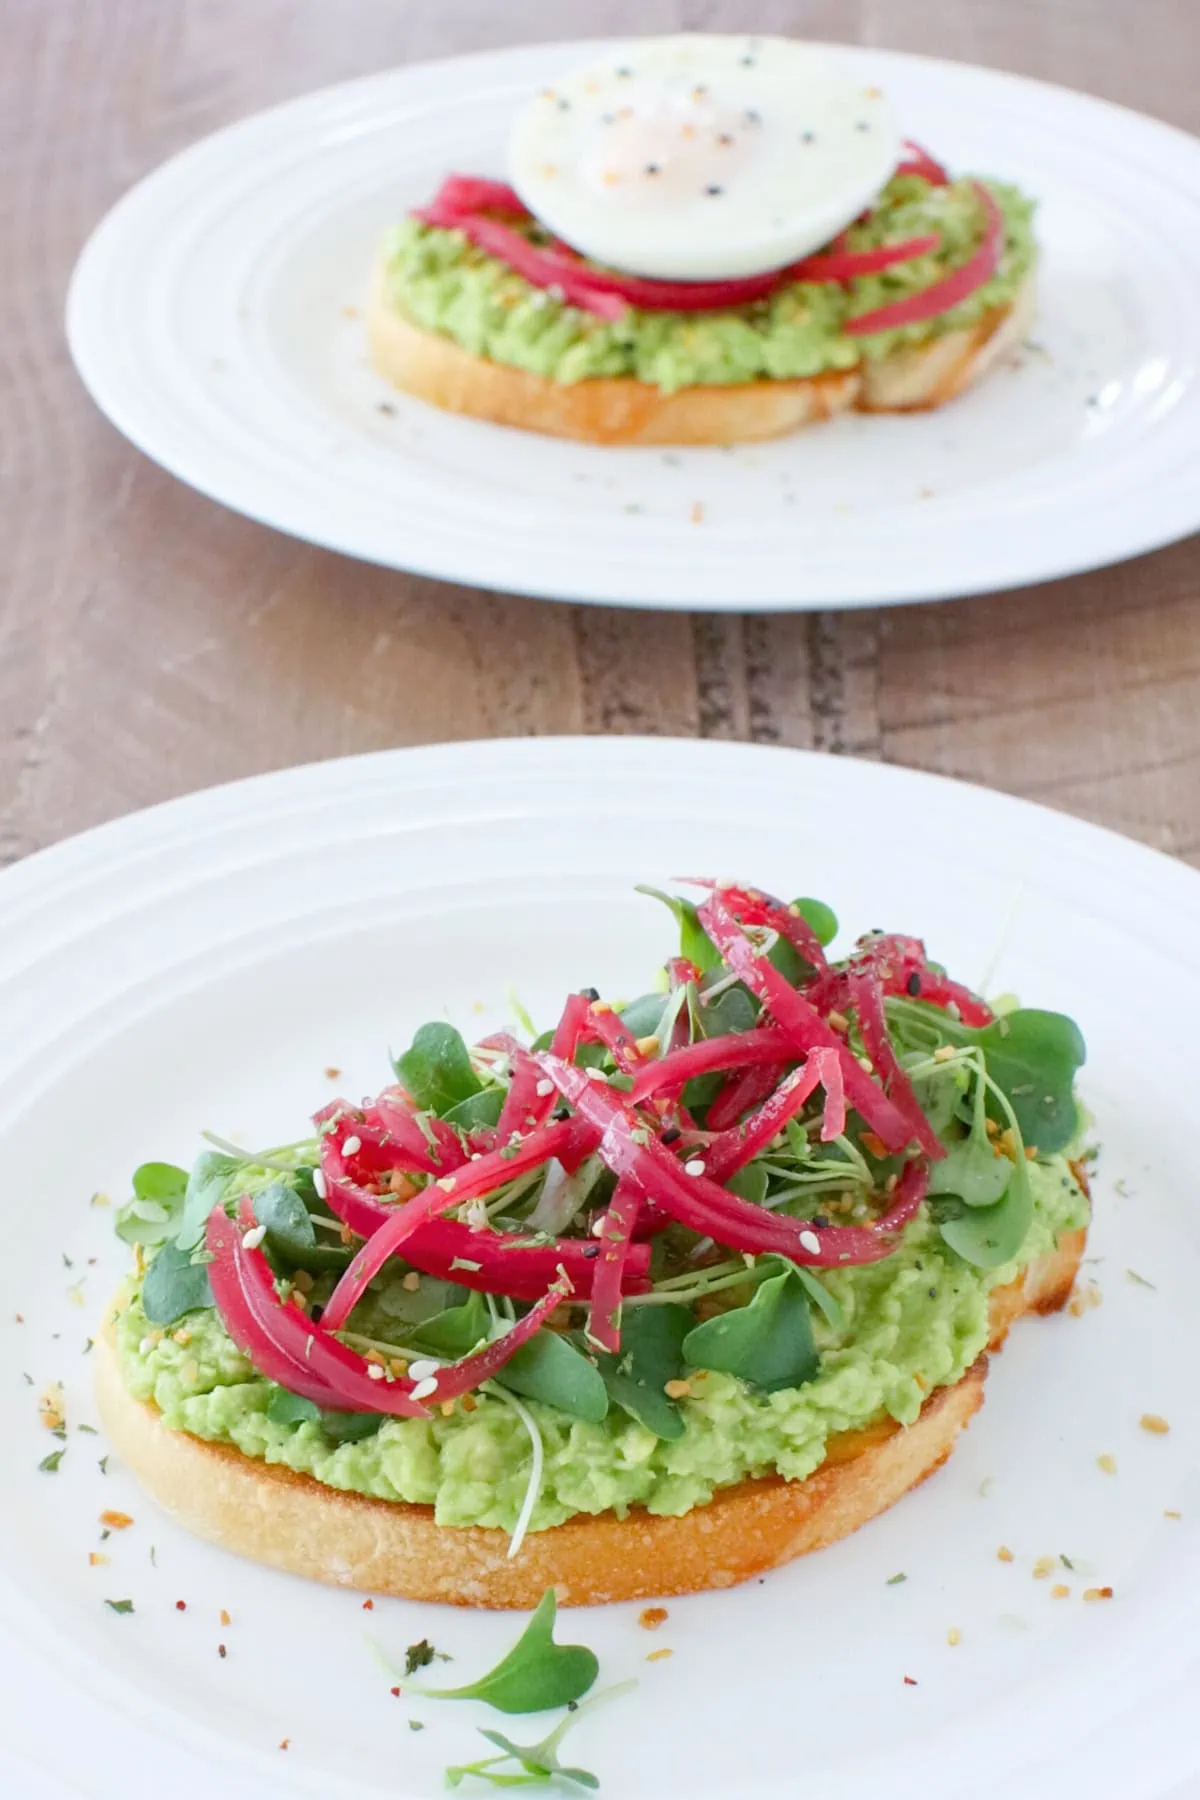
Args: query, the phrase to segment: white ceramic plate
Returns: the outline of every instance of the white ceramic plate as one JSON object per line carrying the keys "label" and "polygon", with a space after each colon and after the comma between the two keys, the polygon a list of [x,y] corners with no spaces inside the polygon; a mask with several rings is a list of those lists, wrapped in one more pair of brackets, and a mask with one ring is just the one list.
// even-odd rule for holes
{"label": "white ceramic plate", "polygon": [[1013,586],[1115,561],[1186,534],[1200,524],[1200,406],[1194,321],[1200,309],[1200,142],[1155,122],[1068,91],[983,70],[875,50],[829,49],[863,81],[885,84],[909,130],[957,168],[1006,175],[1037,195],[1045,265],[1033,340],[975,393],[931,416],[852,418],[765,447],[680,452],[591,449],[449,417],[388,390],[366,367],[361,306],[378,235],[455,168],[499,172],[507,123],[518,100],[599,44],[527,48],[394,71],[304,98],[236,125],[177,157],[122,200],[85,250],[72,287],[67,318],[74,359],[99,405],[140,448],[203,492],[274,527],[366,559],[462,582],[562,599],[687,608],[783,609],[894,603]]}
{"label": "white ceramic plate", "polygon": [[[1083,1086],[1103,1147],[1089,1270],[1105,1296],[1099,1309],[1020,1327],[992,1372],[987,1405],[942,1474],[850,1540],[739,1590],[669,1602],[670,1621],[650,1641],[629,1604],[567,1615],[570,1634],[597,1648],[606,1682],[639,1675],[639,1691],[579,1727],[575,1752],[621,1800],[837,1800],[883,1790],[895,1799],[1164,1795],[1200,1769],[1193,1694],[1200,1669],[1200,1522],[1194,1020],[1200,1015],[1197,874],[1141,847],[1015,800],[893,768],[740,745],[627,740],[511,741],[399,752],[310,767],[201,794],[78,838],[0,874],[0,1125],[5,1269],[0,1339],[0,1791],[14,1796],[205,1800],[215,1789],[233,1800],[432,1800],[445,1765],[475,1755],[484,1708],[396,1701],[370,1654],[368,1632],[394,1651],[427,1634],[466,1670],[483,1670],[516,1635],[515,1619],[359,1598],[270,1573],[195,1542],[167,1522],[95,1436],[85,1345],[126,1255],[93,1191],[123,1197],[131,1167],[150,1155],[189,1161],[202,1125],[258,1142],[287,1140],[334,1086],[367,1093],[386,1079],[385,1048],[443,1009],[473,1033],[505,1015],[508,981],[545,1018],[571,985],[635,990],[671,942],[667,916],[631,889],[703,863],[834,901],[849,934],[878,924],[918,930],[958,975],[994,984],[1079,1017],[1091,1047]],[[36,1469],[51,1443],[36,1417],[37,1392],[52,1378],[65,1382],[70,1432],[57,1476]],[[1031,1576],[1036,1557],[1062,1553],[1068,1601]],[[104,1507],[135,1516],[90,1567]],[[1171,1421],[1167,1438],[1138,1429],[1146,1410]],[[1083,1587],[1112,1584],[1112,1603],[1084,1605]],[[116,1617],[102,1602],[127,1597],[136,1612]]]}

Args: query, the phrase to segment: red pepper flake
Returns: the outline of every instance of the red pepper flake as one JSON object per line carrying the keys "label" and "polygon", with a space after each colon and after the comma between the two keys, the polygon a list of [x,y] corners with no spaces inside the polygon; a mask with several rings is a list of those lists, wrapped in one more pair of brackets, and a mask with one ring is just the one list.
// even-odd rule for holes
{"label": "red pepper flake", "polygon": [[903,1679],[904,1684],[910,1686],[914,1687],[918,1684],[915,1678],[905,1675]]}
{"label": "red pepper flake", "polygon": [[288,1750],[290,1746],[290,1738],[283,1738],[279,1744],[279,1748],[282,1752]]}
{"label": "red pepper flake", "polygon": [[330,1080],[336,1080],[340,1078],[342,1074],[342,1070],[338,1067],[333,1065],[325,1066],[324,1073],[325,1077]]}
{"label": "red pepper flake", "polygon": [[648,1630],[657,1629],[669,1616],[666,1608],[659,1606],[645,1608],[640,1614],[638,1620],[639,1625]]}
{"label": "red pepper flake", "polygon": [[221,1659],[225,1659],[227,1655],[227,1647],[223,1644],[218,1644],[218,1654]]}
{"label": "red pepper flake", "polygon": [[399,1686],[393,1686],[390,1690],[391,1695],[395,1697],[400,1697],[402,1691]]}
{"label": "red pepper flake", "polygon": [[362,1603],[362,1610],[374,1610],[374,1603],[373,1599],[369,1598]]}
{"label": "red pepper flake", "polygon": [[183,1612],[187,1610],[187,1603],[181,1599],[176,1601],[175,1608],[178,1612]]}

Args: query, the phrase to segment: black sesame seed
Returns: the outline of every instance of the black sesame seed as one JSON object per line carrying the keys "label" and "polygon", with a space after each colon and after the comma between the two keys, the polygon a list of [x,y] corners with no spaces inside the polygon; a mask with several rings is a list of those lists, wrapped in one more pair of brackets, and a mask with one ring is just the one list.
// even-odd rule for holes
{"label": "black sesame seed", "polygon": [[938,1291],[936,1287],[932,1286],[928,1290],[928,1295],[932,1300],[936,1300],[938,1296]]}
{"label": "black sesame seed", "polygon": [[860,132],[867,132],[871,130],[870,122],[865,120],[860,120],[856,122],[856,129]]}
{"label": "black sesame seed", "polygon": [[597,1258],[600,1253],[600,1246],[595,1244],[585,1246],[582,1252],[583,1259],[590,1260]]}
{"label": "black sesame seed", "polygon": [[660,1141],[665,1145],[673,1144],[681,1138],[682,1132],[679,1127],[672,1127],[662,1133]]}
{"label": "black sesame seed", "polygon": [[618,78],[631,78],[633,73],[632,68],[628,66],[619,66],[615,72]]}
{"label": "black sesame seed", "polygon": [[593,1003],[597,1002],[600,997],[598,989],[593,986],[581,990],[582,997]]}
{"label": "black sesame seed", "polygon": [[743,119],[747,124],[756,126],[761,124],[762,120],[761,114],[756,109],[746,109],[743,115]]}
{"label": "black sesame seed", "polygon": [[318,1303],[312,1306],[309,1316],[313,1324],[319,1323],[321,1317],[323,1313],[323,1307]]}
{"label": "black sesame seed", "polygon": [[741,66],[752,67],[757,65],[757,58],[751,55],[743,55],[740,59]]}
{"label": "black sesame seed", "polygon": [[570,1116],[570,1110],[566,1103],[561,1103],[553,1109],[552,1118],[557,1121],[566,1121]]}
{"label": "black sesame seed", "polygon": [[826,1216],[819,1214],[814,1214],[811,1219],[811,1223],[814,1228],[819,1230],[828,1228],[829,1224],[829,1220]]}
{"label": "black sesame seed", "polygon": [[708,184],[704,190],[706,194],[711,197],[719,196],[723,194],[724,190],[722,186],[718,184]]}
{"label": "black sesame seed", "polygon": [[661,171],[660,165],[652,162],[644,165],[644,173],[648,176],[653,176],[658,175]]}
{"label": "black sesame seed", "polygon": [[909,975],[906,985],[908,994],[914,997],[919,996],[921,989],[921,978],[919,973],[915,971]]}

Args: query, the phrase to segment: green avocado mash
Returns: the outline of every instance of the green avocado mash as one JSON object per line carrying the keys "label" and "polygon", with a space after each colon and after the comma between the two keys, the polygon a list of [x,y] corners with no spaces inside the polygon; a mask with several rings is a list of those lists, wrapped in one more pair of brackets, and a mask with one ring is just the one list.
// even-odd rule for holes
{"label": "green avocado mash", "polygon": [[980,241],[980,204],[967,178],[937,188],[916,175],[892,179],[867,221],[849,230],[849,247],[857,249],[937,231],[942,239],[937,252],[850,283],[791,283],[766,300],[727,311],[697,314],[647,312],[632,308],[615,323],[602,320],[534,287],[501,261],[474,247],[459,233],[407,219],[390,232],[383,251],[386,295],[392,305],[413,324],[452,339],[471,353],[567,384],[595,377],[630,376],[668,392],[693,385],[807,377],[884,355],[901,343],[917,343],[977,321],[989,308],[1009,302],[1037,261],[1032,224],[1035,203],[1011,185],[986,183],[1005,216],[1006,246],[998,273],[967,299],[935,319],[864,337],[846,334],[844,321],[927,287],[967,261]]}
{"label": "green avocado mash", "polygon": [[[840,1332],[813,1316],[821,1370],[802,1387],[758,1394],[730,1375],[706,1373],[680,1403],[687,1432],[673,1441],[661,1440],[615,1405],[599,1424],[568,1417],[553,1407],[527,1400],[543,1438],[547,1470],[530,1524],[538,1530],[576,1515],[643,1505],[654,1513],[681,1514],[707,1501],[717,1488],[772,1471],[800,1479],[822,1464],[827,1438],[889,1416],[905,1424],[915,1419],[928,1389],[957,1381],[985,1347],[989,1290],[1013,1279],[1022,1265],[1051,1248],[1060,1234],[1087,1224],[1089,1207],[1064,1154],[1029,1163],[1034,1199],[1033,1221],[1017,1258],[988,1271],[967,1263],[945,1244],[927,1208],[909,1226],[897,1251],[882,1262],[824,1273],[825,1284],[844,1309]],[[333,1443],[316,1421],[281,1425],[266,1416],[275,1385],[256,1376],[211,1310],[188,1313],[179,1334],[151,1330],[134,1286],[116,1324],[118,1348],[127,1384],[136,1396],[160,1406],[166,1425],[316,1477],[329,1486],[387,1499],[433,1504],[439,1524],[514,1528],[525,1496],[529,1473],[529,1441],[522,1422],[502,1400],[481,1392],[476,1409],[423,1420],[389,1420],[363,1441]]]}

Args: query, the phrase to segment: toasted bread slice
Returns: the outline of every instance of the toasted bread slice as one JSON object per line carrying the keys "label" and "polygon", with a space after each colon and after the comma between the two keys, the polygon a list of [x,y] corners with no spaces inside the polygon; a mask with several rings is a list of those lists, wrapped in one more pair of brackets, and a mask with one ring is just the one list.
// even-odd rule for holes
{"label": "toasted bread slice", "polygon": [[445,410],[526,430],[603,445],[725,445],[777,437],[856,407],[870,411],[915,410],[939,406],[971,386],[1024,332],[1033,311],[1033,283],[1027,282],[1010,306],[994,309],[977,324],[868,365],[797,379],[763,379],[744,384],[688,386],[670,393],[631,377],[599,377],[566,384],[473,354],[451,339],[415,326],[389,301],[381,269],[372,287],[366,318],[373,367],[393,385]]}
{"label": "toasted bread slice", "polygon": [[[575,1516],[561,1525],[528,1535],[516,1559],[509,1560],[507,1534],[495,1529],[438,1527],[431,1507],[368,1498],[331,1489],[312,1478],[164,1427],[157,1409],[132,1397],[123,1382],[111,1326],[95,1345],[96,1382],[103,1424],[118,1453],[169,1514],[197,1534],[256,1561],[328,1583],[415,1599],[494,1608],[534,1606],[549,1585],[563,1604],[586,1604],[727,1587],[843,1538],[890,1506],[945,1462],[959,1433],[981,1405],[988,1358],[983,1355],[957,1384],[935,1391],[912,1426],[903,1429],[890,1419],[831,1440],[825,1464],[805,1480],[750,1479],[717,1493],[711,1502],[676,1518],[634,1510],[622,1521],[614,1513]],[[991,1295],[991,1349],[997,1349],[1017,1316],[1060,1309],[1073,1287],[1087,1233],[1066,1234],[1055,1252],[1029,1265],[1021,1279]]]}

